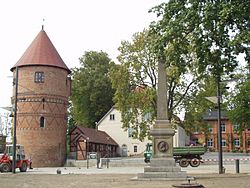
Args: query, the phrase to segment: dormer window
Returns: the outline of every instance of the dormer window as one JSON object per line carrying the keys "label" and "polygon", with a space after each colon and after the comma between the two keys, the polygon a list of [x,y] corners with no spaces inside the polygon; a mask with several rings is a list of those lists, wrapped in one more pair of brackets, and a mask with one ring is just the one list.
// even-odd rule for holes
{"label": "dormer window", "polygon": [[35,82],[38,83],[44,83],[44,77],[45,79],[44,72],[35,72]]}

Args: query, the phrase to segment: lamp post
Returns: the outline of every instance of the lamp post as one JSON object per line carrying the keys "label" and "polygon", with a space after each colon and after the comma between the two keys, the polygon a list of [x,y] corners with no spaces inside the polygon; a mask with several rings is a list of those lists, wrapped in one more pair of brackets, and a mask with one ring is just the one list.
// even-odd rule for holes
{"label": "lamp post", "polygon": [[17,103],[18,87],[18,65],[16,68],[16,76],[14,84],[15,82],[15,93],[14,108],[14,120],[13,135],[13,155],[12,168],[12,172],[15,173],[16,165],[16,134],[17,118]]}
{"label": "lamp post", "polygon": [[87,137],[86,140],[86,152],[87,156],[86,154],[87,158],[87,170],[89,167],[89,152],[88,154],[89,148],[89,137]]}
{"label": "lamp post", "polygon": [[221,78],[219,74],[217,77],[217,96],[207,97],[205,97],[205,98],[213,103],[218,105],[218,109],[217,111],[218,117],[218,121],[217,125],[218,129],[218,142],[217,144],[218,152],[219,170],[219,174],[223,174],[224,172],[223,163],[222,146],[222,138],[221,121],[221,92],[220,83],[228,83],[233,81],[237,81],[239,79],[235,78],[232,78],[228,80],[225,80],[221,81]]}
{"label": "lamp post", "polygon": [[218,76],[217,79],[217,97],[218,113],[218,152],[219,168],[219,174],[223,174],[224,173],[223,168],[223,162],[222,157],[223,159],[222,152],[222,139],[221,122],[221,96],[220,85],[221,79],[220,81],[220,76]]}

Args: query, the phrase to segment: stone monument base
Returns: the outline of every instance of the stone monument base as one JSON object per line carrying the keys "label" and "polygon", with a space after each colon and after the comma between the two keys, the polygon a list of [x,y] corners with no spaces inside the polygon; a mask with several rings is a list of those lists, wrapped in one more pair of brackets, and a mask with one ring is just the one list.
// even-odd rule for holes
{"label": "stone monument base", "polygon": [[175,160],[172,158],[152,158],[149,166],[145,166],[144,169],[144,173],[139,173],[137,177],[137,180],[151,180],[149,181],[156,180],[167,180],[171,181],[176,180],[187,180],[188,177],[185,171],[181,171],[181,168],[176,166]]}

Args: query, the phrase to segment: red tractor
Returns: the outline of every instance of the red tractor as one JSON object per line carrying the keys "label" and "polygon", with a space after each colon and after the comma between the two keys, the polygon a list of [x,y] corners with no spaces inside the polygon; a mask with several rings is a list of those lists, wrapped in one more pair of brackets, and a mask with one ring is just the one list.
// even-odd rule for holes
{"label": "red tractor", "polygon": [[[13,145],[6,145],[6,149],[5,152],[0,159],[0,172],[11,172],[12,170],[13,149]],[[24,147],[20,145],[16,145],[16,168],[19,168],[20,172],[26,172],[28,167],[30,163],[28,159],[25,159]]]}

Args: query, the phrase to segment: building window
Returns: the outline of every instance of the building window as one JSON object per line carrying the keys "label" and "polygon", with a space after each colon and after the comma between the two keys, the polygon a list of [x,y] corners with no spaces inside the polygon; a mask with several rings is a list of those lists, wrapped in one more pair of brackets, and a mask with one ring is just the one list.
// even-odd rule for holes
{"label": "building window", "polygon": [[234,141],[234,146],[236,147],[240,147],[240,139],[239,138],[235,138]]}
{"label": "building window", "polygon": [[226,147],[226,140],[222,139],[222,147]]}
{"label": "building window", "polygon": [[138,150],[137,146],[134,146],[134,153],[137,153],[137,148]]}
{"label": "building window", "polygon": [[225,123],[221,123],[221,132],[226,132],[226,128]]}
{"label": "building window", "polygon": [[250,126],[248,129],[248,132],[250,132]]}
{"label": "building window", "polygon": [[238,131],[240,127],[237,123],[236,125],[233,125],[233,131]]}
{"label": "building window", "polygon": [[115,120],[115,114],[110,114],[110,120],[113,120],[111,121]]}
{"label": "building window", "polygon": [[35,72],[35,82],[38,83],[44,83],[44,77],[45,79],[44,72]]}
{"label": "building window", "polygon": [[42,117],[40,117],[40,127],[43,128],[45,127],[45,119],[42,115]]}
{"label": "building window", "polygon": [[250,139],[248,139],[248,146],[250,149]]}
{"label": "building window", "polygon": [[213,139],[208,139],[207,142],[207,146],[209,147],[213,147]]}

